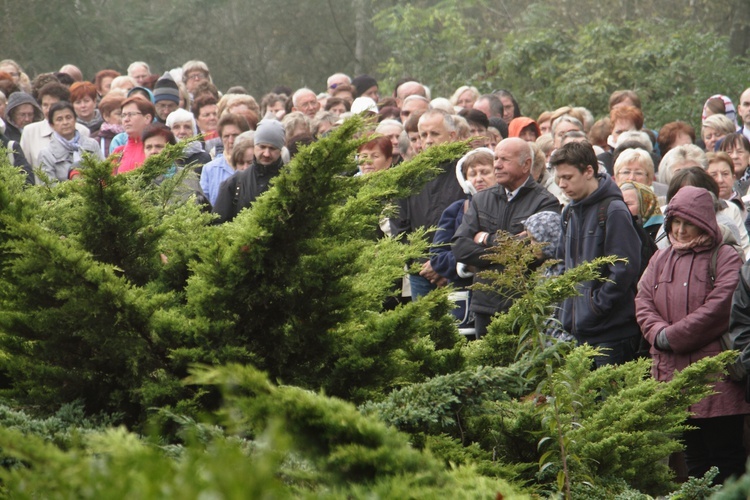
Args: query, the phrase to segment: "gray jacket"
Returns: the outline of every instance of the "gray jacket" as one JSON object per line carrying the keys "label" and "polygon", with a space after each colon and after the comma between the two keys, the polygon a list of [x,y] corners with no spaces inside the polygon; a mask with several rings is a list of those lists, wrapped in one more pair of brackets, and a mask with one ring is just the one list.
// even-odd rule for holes
{"label": "gray jacket", "polygon": [[[73,164],[73,152],[69,151],[57,140],[53,138],[49,146],[41,151],[37,162],[40,166],[43,172],[54,182],[68,180],[69,173]],[[81,154],[88,153],[92,155],[100,161],[102,158],[99,146],[96,140],[86,137],[81,137],[80,142]]]}

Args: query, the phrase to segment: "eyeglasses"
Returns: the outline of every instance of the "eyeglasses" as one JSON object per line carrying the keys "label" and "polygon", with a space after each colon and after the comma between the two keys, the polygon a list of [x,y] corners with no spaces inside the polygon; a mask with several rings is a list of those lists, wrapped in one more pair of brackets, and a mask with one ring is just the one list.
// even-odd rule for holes
{"label": "eyeglasses", "polygon": [[200,80],[207,79],[207,76],[202,73],[192,73],[194,74],[189,74],[187,77],[188,80],[192,80],[196,81]]}
{"label": "eyeglasses", "polygon": [[619,174],[625,177],[632,175],[632,176],[642,178],[647,177],[647,175],[645,172],[637,170],[633,171],[625,169],[619,171]]}
{"label": "eyeglasses", "polygon": [[121,113],[121,118],[123,119],[127,119],[132,118],[138,115],[142,115],[144,113],[138,112],[130,112],[126,113]]}

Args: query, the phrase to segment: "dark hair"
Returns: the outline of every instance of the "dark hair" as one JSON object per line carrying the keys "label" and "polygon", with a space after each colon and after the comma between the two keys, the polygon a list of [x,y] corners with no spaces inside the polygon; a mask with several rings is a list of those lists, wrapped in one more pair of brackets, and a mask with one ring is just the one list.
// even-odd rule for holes
{"label": "dark hair", "polygon": [[[493,91],[494,95],[498,96],[498,98],[502,97],[506,97],[510,99],[514,107],[513,117],[511,118],[516,118],[522,116],[520,110],[519,104],[515,98],[511,93],[512,92],[502,89]],[[504,108],[502,113],[500,113],[504,115]],[[502,109],[502,102],[501,107]]]}
{"label": "dark hair", "polygon": [[311,144],[315,142],[315,138],[311,134],[307,133],[304,133],[293,136],[287,142],[287,148],[292,159],[295,156],[301,147]]}
{"label": "dark hair", "polygon": [[193,94],[196,99],[197,99],[204,95],[209,95],[213,97],[218,100],[219,96],[218,88],[209,80],[204,80],[199,83],[195,88]]}
{"label": "dark hair", "polygon": [[583,174],[589,166],[594,170],[595,175],[598,175],[598,162],[593,147],[587,142],[570,142],[557,149],[552,155],[550,161],[552,168],[564,163],[573,166]]}
{"label": "dark hair", "polygon": [[715,97],[711,98],[706,102],[705,107],[714,114],[719,114],[726,115],[726,108],[724,102],[721,98]]}
{"label": "dark hair", "polygon": [[423,110],[419,110],[411,113],[404,124],[404,130],[408,133],[418,132],[418,124],[419,120],[425,111]]}
{"label": "dark hair", "polygon": [[156,115],[155,106],[146,98],[139,94],[136,94],[126,99],[122,102],[121,109],[130,104],[135,104],[141,114],[145,115],[151,115],[152,120]]}
{"label": "dark hair", "polygon": [[48,123],[53,126],[54,120],[53,122],[55,113],[61,110],[67,109],[71,111],[75,119],[77,117],[74,107],[70,102],[66,101],[59,101],[51,106],[48,113]]}
{"label": "dark hair", "polygon": [[347,112],[351,109],[350,103],[342,98],[338,97],[330,97],[326,102],[324,110],[326,111],[330,111],[332,107],[340,104],[344,105]]}
{"label": "dark hair", "polygon": [[689,167],[691,168],[682,169],[675,172],[669,185],[666,199],[668,203],[683,186],[693,186],[703,188],[714,194],[718,199],[719,195],[719,187],[715,180],[701,167]]}
{"label": "dark hair", "polygon": [[640,149],[652,154],[644,148],[643,144],[637,141],[626,141],[616,147],[612,154],[612,164],[614,165],[617,161],[618,157],[625,151],[629,149]]}
{"label": "dark hair", "polygon": [[194,100],[191,109],[192,112],[197,119],[200,113],[200,110],[204,107],[212,105],[217,105],[218,103],[216,98],[209,94],[204,94]]}
{"label": "dark hair", "polygon": [[719,145],[719,150],[723,152],[727,152],[733,148],[737,147],[741,147],[750,153],[750,141],[741,133],[732,133],[724,137],[722,142],[720,146]]}
{"label": "dark hair", "polygon": [[152,123],[144,128],[141,139],[144,143],[148,139],[157,136],[161,136],[166,140],[168,144],[174,145],[177,143],[176,139],[174,135],[170,129],[164,125],[160,123]]}
{"label": "dark hair", "polygon": [[498,96],[494,94],[484,94],[479,97],[476,101],[487,100],[489,105],[490,112],[492,116],[501,117],[503,116],[503,105]]}
{"label": "dark hair", "polygon": [[605,117],[595,122],[589,131],[588,138],[590,143],[604,148],[608,147],[607,140],[612,131],[612,129],[609,117]]}
{"label": "dark hair", "polygon": [[266,115],[268,107],[280,101],[284,106],[289,99],[285,94],[269,93],[262,97],[260,104],[261,112],[261,119]]}
{"label": "dark hair", "polygon": [[[35,77],[32,81],[31,86],[32,84],[31,92],[32,96],[39,102],[41,101],[41,89],[47,85],[51,83],[55,83],[60,84],[59,80],[55,77],[54,73],[41,73]],[[61,99],[62,100],[69,100],[69,98]]]}
{"label": "dark hair", "polygon": [[61,83],[68,86],[72,85],[75,81],[74,78],[67,73],[61,72],[57,72],[53,74],[58,80]]}
{"label": "dark hair", "polygon": [[39,89],[38,94],[37,101],[41,103],[44,96],[50,96],[58,98],[61,101],[70,101],[70,91],[68,87],[56,81],[48,83]]}
{"label": "dark hair", "polygon": [[250,130],[249,124],[246,118],[240,114],[230,113],[225,113],[219,121],[217,127],[217,131],[220,138],[224,129],[227,125],[233,125],[240,129],[241,133]]}
{"label": "dark hair", "polygon": [[490,125],[488,117],[482,112],[472,108],[467,109],[462,109],[458,114],[466,119],[469,124],[473,123],[481,126],[487,129]]}
{"label": "dark hair", "polygon": [[363,144],[359,147],[357,151],[359,152],[365,149],[372,149],[376,148],[388,158],[393,158],[393,147],[390,139],[384,136],[380,136],[369,141]]}

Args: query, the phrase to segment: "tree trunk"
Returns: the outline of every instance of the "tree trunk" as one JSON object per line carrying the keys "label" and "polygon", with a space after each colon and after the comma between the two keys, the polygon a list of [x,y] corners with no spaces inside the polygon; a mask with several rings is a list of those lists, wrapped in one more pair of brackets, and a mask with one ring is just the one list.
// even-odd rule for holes
{"label": "tree trunk", "polygon": [[729,46],[730,52],[733,56],[747,56],[750,50],[750,3],[746,0],[735,0],[733,9],[732,10],[734,14],[731,25]]}

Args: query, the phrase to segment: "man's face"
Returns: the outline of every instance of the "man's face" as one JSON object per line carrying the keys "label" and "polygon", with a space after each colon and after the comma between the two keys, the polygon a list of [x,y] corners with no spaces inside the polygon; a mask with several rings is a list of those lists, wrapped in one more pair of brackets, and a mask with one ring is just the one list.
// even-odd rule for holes
{"label": "man's face", "polygon": [[345,85],[349,85],[349,79],[344,75],[334,75],[329,78],[328,82],[328,93],[331,94],[338,86]]}
{"label": "man's face", "polygon": [[297,102],[293,109],[296,111],[300,111],[309,117],[314,118],[320,106],[318,102],[315,94],[311,92],[305,92],[297,97]]}
{"label": "man's face", "polygon": [[221,135],[221,140],[224,147],[224,156],[227,158],[231,156],[235,140],[242,131],[236,126],[231,124],[227,124],[222,128]]}
{"label": "man's face", "polygon": [[402,105],[405,99],[411,95],[416,95],[425,96],[425,90],[423,86],[417,82],[411,81],[405,83],[398,87],[397,92],[397,104]]}
{"label": "man's face", "polygon": [[421,118],[418,126],[419,134],[423,148],[427,148],[455,140],[456,135],[456,131],[451,131],[446,127],[444,118],[440,115],[434,115]]}
{"label": "man's face", "polygon": [[61,101],[58,97],[50,95],[44,95],[41,100],[41,106],[45,120],[48,116],[49,110],[51,106]]}
{"label": "man's face", "polygon": [[400,111],[400,118],[402,123],[405,123],[409,116],[416,111],[425,111],[429,108],[429,103],[420,99],[413,99],[408,102],[404,103]]}
{"label": "man's face", "polygon": [[742,119],[744,124],[750,128],[750,87],[741,94],[740,101],[738,108],[738,112]]}
{"label": "man's face", "polygon": [[562,163],[555,167],[556,182],[560,188],[571,200],[578,201],[583,199],[593,192],[591,188],[591,180],[595,174],[592,167],[588,166],[586,171],[582,172],[573,165]]}
{"label": "man's face", "polygon": [[171,129],[173,133],[178,141],[184,140],[193,136],[193,127],[191,121],[186,121],[182,122],[178,122],[174,123]]}
{"label": "man's face", "polygon": [[412,151],[412,157],[418,154],[422,151],[422,146],[420,137],[418,132],[408,132],[407,134],[409,138],[410,142],[410,148]]}
{"label": "man's face", "polygon": [[5,72],[10,74],[12,78],[14,83],[18,84],[20,79],[20,72],[16,67],[11,64],[5,64],[0,67],[0,72]]}
{"label": "man's face", "polygon": [[391,125],[383,126],[379,127],[379,129],[381,134],[388,137],[391,142],[393,149],[395,155],[399,150],[398,148],[399,144],[399,138],[402,130],[400,126],[396,125]]}
{"label": "man's face", "polygon": [[560,122],[557,126],[555,130],[554,141],[554,149],[561,147],[563,138],[566,133],[572,131],[580,131],[579,127],[574,124],[570,122]]}
{"label": "man's face", "polygon": [[143,66],[138,66],[132,69],[132,73],[128,76],[131,76],[137,82],[138,86],[144,86],[148,77],[150,76],[148,70]]}
{"label": "man's face", "polygon": [[490,105],[488,100],[484,99],[479,99],[473,104],[473,109],[478,110],[482,112],[489,118],[491,117]]}
{"label": "man's face", "polygon": [[160,120],[165,121],[170,113],[178,109],[178,104],[170,100],[165,99],[158,101],[155,105],[156,113]]}
{"label": "man's face", "polygon": [[519,161],[521,157],[521,147],[528,149],[528,145],[523,141],[517,138],[512,139],[505,139],[498,144],[495,150],[494,172],[497,183],[509,190],[512,191],[519,187],[526,181],[530,174],[531,161],[529,157],[522,163]]}
{"label": "man's face", "polygon": [[269,165],[274,163],[280,158],[281,154],[281,150],[274,147],[274,146],[267,144],[256,144],[254,147],[254,154],[255,158],[260,165]]}
{"label": "man's face", "polygon": [[20,129],[33,122],[34,120],[34,107],[30,104],[22,104],[14,108],[12,112],[13,123]]}

